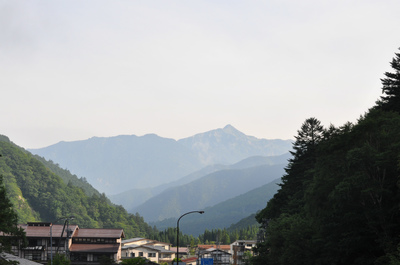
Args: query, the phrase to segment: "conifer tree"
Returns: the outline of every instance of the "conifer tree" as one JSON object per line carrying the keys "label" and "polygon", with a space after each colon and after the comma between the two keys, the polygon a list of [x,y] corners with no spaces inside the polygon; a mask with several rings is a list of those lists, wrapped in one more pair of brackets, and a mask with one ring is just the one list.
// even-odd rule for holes
{"label": "conifer tree", "polygon": [[396,56],[392,59],[391,66],[395,72],[385,72],[386,78],[381,79],[382,85],[382,91],[385,95],[381,97],[381,101],[377,103],[383,110],[387,111],[391,111],[400,112],[400,53],[395,53]]}

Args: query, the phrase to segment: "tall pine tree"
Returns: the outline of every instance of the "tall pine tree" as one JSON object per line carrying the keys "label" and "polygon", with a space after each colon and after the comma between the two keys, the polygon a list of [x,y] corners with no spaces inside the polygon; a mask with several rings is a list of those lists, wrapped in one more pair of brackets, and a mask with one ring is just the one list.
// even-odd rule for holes
{"label": "tall pine tree", "polygon": [[387,111],[391,111],[400,112],[400,53],[395,53],[396,56],[392,59],[391,66],[395,72],[385,72],[386,78],[381,79],[382,85],[382,92],[386,95],[381,96],[381,100],[378,104],[383,110]]}

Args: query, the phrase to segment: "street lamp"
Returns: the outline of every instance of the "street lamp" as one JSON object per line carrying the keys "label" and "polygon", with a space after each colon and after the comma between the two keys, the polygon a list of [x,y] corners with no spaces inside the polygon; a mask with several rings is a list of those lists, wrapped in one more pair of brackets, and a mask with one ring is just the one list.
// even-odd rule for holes
{"label": "street lamp", "polygon": [[177,244],[176,261],[177,261],[176,264],[179,265],[179,222],[182,217],[189,214],[194,213],[198,213],[202,214],[205,212],[203,211],[190,211],[192,212],[188,212],[180,216],[177,222]]}

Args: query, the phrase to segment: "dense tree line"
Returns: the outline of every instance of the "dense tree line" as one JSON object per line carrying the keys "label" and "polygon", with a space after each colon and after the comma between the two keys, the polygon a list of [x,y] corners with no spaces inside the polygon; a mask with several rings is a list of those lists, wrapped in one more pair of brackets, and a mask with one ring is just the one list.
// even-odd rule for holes
{"label": "dense tree line", "polygon": [[256,217],[264,232],[264,241],[258,244],[256,250],[258,255],[252,259],[253,264],[383,264],[400,264],[400,116],[400,54],[396,54],[391,64],[395,73],[385,73],[386,78],[382,79],[384,97],[354,124],[348,123],[341,127],[333,127],[323,128],[319,120],[312,118],[307,119],[301,127],[293,145],[293,151],[279,190],[266,206]]}
{"label": "dense tree line", "polygon": [[[244,240],[256,240],[259,230],[258,225],[253,225],[245,228],[230,230],[225,228],[223,229],[214,229],[210,230],[206,229],[203,233],[196,237],[192,235],[184,234],[180,231],[179,238],[179,242],[181,247],[191,246],[195,246],[199,244],[218,244],[225,245],[230,244],[239,239]],[[168,243],[170,243],[175,246],[177,233],[176,228],[168,228],[153,235],[152,239]]]}

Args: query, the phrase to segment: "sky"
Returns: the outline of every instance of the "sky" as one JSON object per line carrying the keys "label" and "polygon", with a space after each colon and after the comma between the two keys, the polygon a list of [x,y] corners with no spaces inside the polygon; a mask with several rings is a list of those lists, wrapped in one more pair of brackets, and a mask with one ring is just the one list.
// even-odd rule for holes
{"label": "sky", "polygon": [[307,118],[316,117],[325,126],[340,126],[349,121],[354,122],[370,108],[382,94],[380,80],[386,71],[391,71],[390,62],[400,46],[400,1],[396,0],[331,0],[248,0],[244,1],[228,0],[201,1],[175,0],[156,1],[152,0],[78,0],[59,1],[45,0],[0,0],[0,133],[9,137],[11,141],[24,148],[41,148],[63,141],[76,141],[90,138],[133,134],[139,136],[151,133],[178,140],[230,124],[245,134],[266,139],[293,139],[302,124]]}

